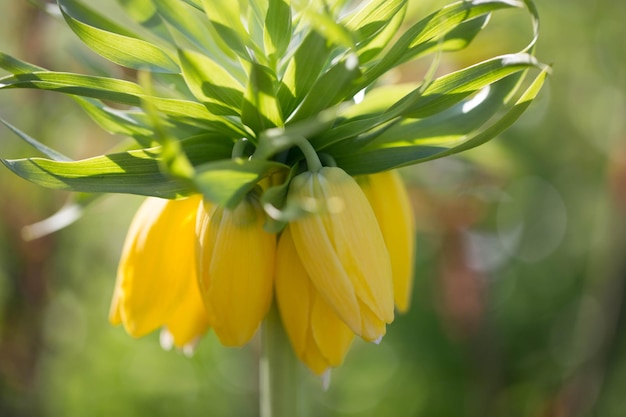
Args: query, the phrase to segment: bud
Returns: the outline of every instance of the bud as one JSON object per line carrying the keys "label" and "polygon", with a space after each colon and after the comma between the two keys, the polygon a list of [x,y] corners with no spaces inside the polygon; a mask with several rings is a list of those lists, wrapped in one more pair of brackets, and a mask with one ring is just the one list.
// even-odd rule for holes
{"label": "bud", "polygon": [[315,373],[319,375],[325,372],[330,367],[336,367],[341,365],[354,337],[354,333],[337,315],[334,310],[321,296],[311,281],[306,270],[299,257],[294,244],[289,226],[283,232],[278,242],[275,284],[276,299],[284,327],[298,358],[303,362]]}
{"label": "bud", "polygon": [[358,181],[372,207],[377,219],[390,256],[393,275],[394,293],[394,298],[397,309],[401,312],[406,312],[409,308],[412,291],[415,237],[414,220],[408,194],[401,177],[396,171],[387,171],[380,173],[359,177]]}
{"label": "bud", "polygon": [[212,327],[222,343],[228,346],[242,346],[250,340],[269,309],[272,298],[276,237],[263,229],[264,215],[256,195],[252,192],[233,210],[221,207],[211,207],[204,204],[200,207],[196,226],[198,275],[202,298],[209,315]]}
{"label": "bud", "polygon": [[393,289],[391,265],[388,251],[373,211],[365,195],[355,180],[341,169],[334,167],[324,167],[316,172],[306,172],[295,177],[290,185],[289,198],[301,207],[314,211],[290,223],[291,232],[297,252],[315,288],[341,319],[358,335],[369,341],[378,341],[385,333],[386,324],[393,321]]}
{"label": "bud", "polygon": [[110,312],[110,321],[114,324],[123,324],[127,332],[135,337],[141,337],[165,325],[172,334],[174,345],[181,348],[206,332],[208,328],[208,319],[200,298],[193,258],[195,247],[194,235],[197,209],[201,197],[197,196],[182,200],[167,200],[156,198],[147,198],[137,212],[128,231],[118,269],[117,280]]}

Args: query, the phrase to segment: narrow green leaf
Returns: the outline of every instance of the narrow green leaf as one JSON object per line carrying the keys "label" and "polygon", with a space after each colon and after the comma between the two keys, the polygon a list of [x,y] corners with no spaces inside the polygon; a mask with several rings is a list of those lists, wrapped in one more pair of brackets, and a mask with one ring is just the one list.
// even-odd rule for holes
{"label": "narrow green leaf", "polygon": [[475,0],[471,1],[462,1],[447,6],[432,14],[411,26],[378,62],[364,74],[369,83],[395,66],[414,58],[424,52],[424,43],[431,42],[437,42],[461,23],[482,15],[504,8],[524,8],[524,3],[517,0]]}
{"label": "narrow green leaf", "polygon": [[230,58],[232,52],[225,54],[220,48],[219,44],[221,40],[214,37],[214,31],[208,22],[204,13],[199,13],[197,7],[181,4],[179,0],[157,0],[156,5],[157,9],[162,18],[165,20],[181,33],[211,59],[227,70],[235,77],[240,80],[245,79],[245,74],[239,64]]}
{"label": "narrow green leaf", "polygon": [[69,9],[63,6],[67,0],[58,0],[63,15],[68,25],[80,39],[94,51],[110,61],[129,68],[150,70],[160,72],[171,72],[176,73],[180,71],[177,64],[167,53],[163,52],[163,48],[152,44],[138,38],[105,30],[82,22],[69,14]]}
{"label": "narrow green leaf", "polygon": [[4,124],[8,128],[15,134],[27,143],[48,157],[56,161],[70,161],[72,159],[52,149],[33,138],[17,128],[8,122],[1,118],[0,117],[0,122]]}
{"label": "narrow green leaf", "polygon": [[149,151],[141,150],[118,154],[107,155],[74,162],[61,162],[38,158],[32,158],[16,160],[2,160],[3,164],[16,174],[38,185],[50,188],[72,191],[92,192],[128,193],[161,197],[166,198],[175,198],[189,193],[190,189],[184,182],[168,178],[160,172],[156,155]]}
{"label": "narrow green leaf", "polygon": [[235,78],[227,71],[218,64],[209,58],[203,55],[192,51],[184,50],[179,50],[179,57],[184,77],[189,87],[198,100],[202,101],[205,105],[213,114],[220,115],[234,115],[239,116],[244,94],[243,88]]}
{"label": "narrow green leaf", "polygon": [[415,118],[425,117],[440,112],[486,86],[495,82],[511,74],[533,67],[544,70],[545,66],[539,62],[531,55],[523,53],[495,57],[480,63],[446,75],[436,79],[427,87],[423,93],[417,90],[410,94],[389,110],[390,113]]}
{"label": "narrow green leaf", "polygon": [[196,171],[195,183],[197,187],[203,194],[208,199],[217,204],[232,208],[263,178],[272,174],[283,170],[287,172],[289,168],[285,165],[275,162],[256,160],[230,159],[229,160],[217,161],[205,164],[198,167]]}
{"label": "narrow green leaf", "polygon": [[372,37],[366,41],[360,42],[357,46],[357,53],[359,57],[359,61],[362,65],[369,62],[374,59],[386,48],[390,45],[393,39],[397,34],[403,22],[406,12],[406,7],[403,7],[387,21],[385,26]]}
{"label": "narrow green leaf", "polygon": [[295,123],[291,123],[284,127],[279,127],[262,131],[258,139],[258,143],[252,159],[267,159],[279,153],[297,145],[303,138],[310,138],[326,130],[331,127],[337,116],[338,108],[333,108],[320,112],[307,119]]}
{"label": "narrow green leaf", "polygon": [[292,36],[292,20],[290,2],[287,0],[269,0],[267,14],[265,18],[264,44],[266,54],[270,57],[271,61],[276,62],[280,57],[284,55],[286,51]]}
{"label": "narrow green leaf", "polygon": [[[17,74],[0,78],[0,89],[15,88],[29,88],[54,91],[66,94],[88,97],[140,107],[146,93],[138,84],[118,79],[69,73],[49,72],[40,72]],[[227,118],[213,115],[200,103],[183,100],[156,97],[150,98],[160,111],[189,124],[203,127],[210,131],[216,131],[237,137],[247,136],[248,134],[242,126],[235,121]]]}
{"label": "narrow green leaf", "polygon": [[239,2],[230,0],[201,0],[207,16],[215,33],[214,38],[222,40],[219,45],[224,52],[228,54],[234,53],[248,62],[251,58],[248,48],[252,44],[248,41],[249,36],[241,21],[241,12]]}
{"label": "narrow green leaf", "polygon": [[322,75],[318,79],[314,84],[291,119],[291,121],[295,121],[302,120],[345,99],[348,92],[352,89],[354,81],[360,76],[360,72],[358,64],[358,58],[355,54],[351,54],[341,60]]}
{"label": "narrow green leaf", "polygon": [[535,67],[544,70],[545,66],[528,54],[520,53],[493,58],[475,65],[443,76],[435,80],[423,92],[420,86],[405,96],[384,112],[346,120],[327,132],[311,140],[316,149],[321,150],[341,141],[350,139],[378,127],[382,126],[399,117],[412,118],[424,118],[446,110],[481,89],[511,74]]}
{"label": "narrow green leaf", "polygon": [[138,38],[139,36],[126,28],[124,25],[121,25],[84,4],[78,0],[57,0],[59,8],[73,18],[83,23],[100,29],[106,31],[133,38]]}
{"label": "narrow green leaf", "polygon": [[112,108],[95,99],[73,96],[73,98],[97,124],[109,133],[132,137],[136,138],[142,141],[153,136],[154,134],[153,130],[143,122],[144,113],[136,111],[127,111]]}
{"label": "narrow green leaf", "polygon": [[361,43],[369,40],[386,27],[389,22],[397,15],[406,7],[407,0],[371,0],[362,4],[364,5],[343,19],[343,23],[353,34],[357,45]]}
{"label": "narrow green leaf", "polygon": [[[99,193],[126,193],[167,198],[176,198],[193,193],[193,188],[188,182],[170,177],[161,172],[159,160],[163,148],[152,148],[99,156],[83,160],[69,162],[52,160],[41,158],[32,158],[12,160],[2,159],[0,161],[12,171],[27,180],[44,187],[78,192]],[[210,140],[205,137],[187,139],[180,144],[191,162],[196,164],[230,157],[230,148],[224,141]]]}
{"label": "narrow green leaf", "polygon": [[539,93],[547,75],[547,71],[542,71],[522,94],[515,104],[508,110],[494,121],[456,140],[453,145],[443,146],[433,146],[426,144],[407,145],[401,142],[397,142],[392,146],[372,146],[340,155],[334,155],[337,164],[352,175],[366,174],[424,162],[462,152],[483,144],[501,133],[513,124],[523,113]]}
{"label": "narrow green leaf", "polygon": [[331,50],[325,38],[318,33],[314,31],[307,35],[295,52],[293,57],[289,62],[282,79],[278,94],[278,99],[281,104],[283,113],[286,117],[291,114],[302,100],[310,91],[313,85],[326,64]]}
{"label": "narrow green leaf", "polygon": [[36,65],[20,60],[12,56],[7,54],[0,51],[0,68],[1,68],[13,74],[23,74],[33,72],[41,71],[45,71],[45,69]]}
{"label": "narrow green leaf", "polygon": [[258,134],[267,129],[283,125],[283,120],[281,111],[276,96],[277,84],[275,76],[269,68],[256,63],[251,63],[250,78],[244,97],[242,109],[242,122]]}

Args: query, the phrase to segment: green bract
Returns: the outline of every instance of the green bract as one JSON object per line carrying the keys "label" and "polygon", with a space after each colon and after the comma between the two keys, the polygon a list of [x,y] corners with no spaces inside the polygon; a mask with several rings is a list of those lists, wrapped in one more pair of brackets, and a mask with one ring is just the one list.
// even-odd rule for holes
{"label": "green bract", "polygon": [[[6,123],[9,128],[44,154],[48,158],[2,159],[3,164],[23,178],[46,187],[90,193],[116,192],[175,198],[199,192],[217,204],[232,207],[265,176],[289,180],[305,161],[299,147],[304,139],[325,160],[333,161],[351,175],[372,173],[442,157],[478,146],[508,128],[537,96],[548,70],[531,55],[537,35],[537,15],[531,0],[476,0],[453,3],[411,25],[403,22],[408,0],[333,1],[313,0],[119,0],[125,11],[138,24],[129,29],[76,0],[58,0],[59,9],[68,26],[88,47],[112,62],[138,71],[138,82],[98,76],[51,71],[0,53],[0,66],[11,74],[0,79],[0,89],[19,88],[50,90],[70,95],[104,130],[136,139],[137,148],[74,162]],[[494,58],[437,78],[430,76],[413,84],[387,85],[380,78],[401,64],[438,52],[464,49],[485,26],[491,12],[512,8],[527,9],[533,22],[534,38],[524,51]],[[275,219],[280,219],[287,184],[274,184],[262,199]],[[535,75],[527,80],[527,75],[534,67]]]}

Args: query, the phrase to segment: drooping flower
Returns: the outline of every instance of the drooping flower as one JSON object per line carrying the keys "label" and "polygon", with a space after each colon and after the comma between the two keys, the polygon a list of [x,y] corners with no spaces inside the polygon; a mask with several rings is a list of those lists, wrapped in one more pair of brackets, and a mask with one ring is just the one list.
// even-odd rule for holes
{"label": "drooping flower", "polygon": [[196,229],[198,242],[197,253],[198,276],[201,292],[213,329],[223,344],[229,346],[241,346],[249,341],[268,311],[272,300],[276,235],[265,231],[263,227],[265,216],[255,195],[252,193],[232,210],[217,206],[200,206]]}
{"label": "drooping flower", "polygon": [[368,341],[377,341],[385,334],[386,324],[392,322],[394,317],[393,283],[390,257],[374,213],[364,193],[353,178],[339,167],[324,167],[315,172],[305,172],[295,177],[290,185],[289,197],[305,208],[309,208],[314,212],[289,223],[297,253],[312,283],[323,298],[352,330],[356,334]]}
{"label": "drooping flower", "polygon": [[[284,325],[296,355],[317,375],[342,363],[355,334],[368,341],[378,341],[386,333],[386,325],[393,320],[394,283],[398,308],[406,307],[410,285],[410,265],[412,249],[412,232],[406,192],[398,176],[371,175],[360,179],[361,184],[338,167],[323,167],[315,172],[303,172],[291,181],[287,197],[309,212],[290,222],[279,235],[264,231],[265,215],[258,200],[258,190],[251,192],[233,209],[214,205],[197,196],[182,200],[146,199],[131,224],[124,248],[111,313],[112,323],[123,323],[130,334],[139,337],[163,326],[162,343],[187,348],[211,326],[224,346],[242,346],[250,340],[267,314],[275,288],[276,301]],[[389,251],[404,251],[400,256]]]}
{"label": "drooping flower", "polygon": [[372,207],[377,219],[390,256],[393,275],[394,291],[394,298],[397,310],[404,313],[409,309],[413,278],[414,251],[415,239],[414,222],[408,194],[401,178],[397,171],[387,171],[360,177],[358,181]]}
{"label": "drooping flower", "polygon": [[198,287],[194,259],[195,244],[194,240],[197,208],[202,198],[196,196],[183,200],[168,200],[156,198],[147,198],[135,215],[127,235],[118,269],[117,280],[110,312],[110,321],[114,324],[122,323],[129,334],[135,337],[141,337],[161,327],[165,326],[171,335],[175,346],[182,348],[206,332],[209,326],[208,317],[204,308]]}
{"label": "drooping flower", "polygon": [[282,233],[278,243],[275,285],[276,300],[284,327],[293,347],[295,354],[302,361],[316,374],[321,374],[329,368],[341,365],[354,337],[352,330],[338,317],[336,312],[323,298],[312,282],[296,250],[289,226]]}

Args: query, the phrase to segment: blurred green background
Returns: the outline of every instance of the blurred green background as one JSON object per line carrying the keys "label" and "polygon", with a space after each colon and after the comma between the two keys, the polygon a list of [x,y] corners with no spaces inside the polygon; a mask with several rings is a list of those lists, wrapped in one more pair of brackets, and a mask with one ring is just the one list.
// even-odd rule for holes
{"label": "blurred green background", "polygon": [[[626,30],[626,1],[536,0],[543,24],[536,55],[554,66],[554,71],[538,100],[515,126],[490,143],[469,153],[404,169],[414,205],[418,230],[415,288],[411,313],[397,318],[380,346],[356,343],[343,366],[333,372],[328,391],[303,368],[301,416],[545,417],[584,416],[626,416],[626,310],[624,306],[626,267]],[[212,334],[204,338],[193,357],[160,350],[157,333],[136,341],[108,323],[107,316],[117,262],[127,226],[141,198],[130,196],[108,196],[89,207],[82,219],[60,232],[30,242],[22,239],[23,228],[52,214],[66,201],[68,194],[39,188],[0,168],[0,417],[163,416],[257,416],[257,344],[240,349],[222,348]],[[120,140],[104,134],[65,96],[31,91],[1,91],[0,116],[47,144],[78,159],[104,152]],[[0,50],[51,69],[95,73],[106,63],[88,52],[59,20],[46,15],[26,0],[0,0]],[[518,51],[529,41],[529,18],[519,11],[495,14],[489,27],[468,50],[445,57],[443,64],[452,68],[477,62],[494,54]],[[0,133],[1,156],[14,158],[35,153],[2,126]],[[412,9],[420,17],[445,2],[420,0]]]}

